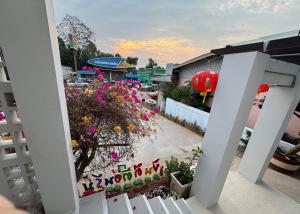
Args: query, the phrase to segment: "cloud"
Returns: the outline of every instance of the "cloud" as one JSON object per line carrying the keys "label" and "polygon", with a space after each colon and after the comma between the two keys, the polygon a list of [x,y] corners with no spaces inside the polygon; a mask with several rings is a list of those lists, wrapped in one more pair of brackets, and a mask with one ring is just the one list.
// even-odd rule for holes
{"label": "cloud", "polygon": [[136,40],[126,39],[128,40],[123,39],[116,42],[115,47],[115,52],[125,56],[138,56],[142,60],[146,60],[150,57],[160,62],[166,63],[171,62],[182,62],[186,60],[197,56],[204,53],[210,49],[197,45],[194,41],[187,39],[183,38],[169,37],[160,37],[156,38],[147,40]]}
{"label": "cloud", "polygon": [[240,8],[246,9],[248,12],[255,13],[275,12],[279,12],[282,10],[289,8],[294,0],[230,0],[226,1],[221,1],[218,7],[217,8],[221,11],[225,11],[232,10]]}

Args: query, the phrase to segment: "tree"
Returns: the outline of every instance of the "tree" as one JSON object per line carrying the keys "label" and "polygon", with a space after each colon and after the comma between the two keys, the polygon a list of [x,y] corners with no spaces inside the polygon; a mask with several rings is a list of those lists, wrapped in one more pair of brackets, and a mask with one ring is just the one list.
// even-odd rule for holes
{"label": "tree", "polygon": [[[73,152],[74,156],[77,181],[79,181],[86,169],[101,170],[115,165],[122,161],[127,161],[134,157],[133,153],[135,145],[141,137],[147,136],[153,132],[152,124],[154,123],[153,116],[155,112],[150,112],[144,108],[141,101],[138,97],[137,91],[129,87],[124,83],[119,83],[112,85],[96,80],[93,84],[94,90],[88,88],[84,91],[80,89],[66,87],[66,97],[68,110]],[[100,74],[101,78],[97,78],[103,80],[103,76]]]}
{"label": "tree", "polygon": [[121,57],[121,56],[118,52],[117,54],[116,52],[115,57]]}
{"label": "tree", "polygon": [[157,64],[152,58],[149,58],[148,61],[148,65],[147,63],[146,68],[152,68],[158,65]]}
{"label": "tree", "polygon": [[63,39],[66,44],[69,40],[69,34],[71,34],[76,38],[78,45],[78,47],[82,49],[85,46],[91,41],[95,41],[95,34],[90,27],[89,27],[82,21],[76,16],[72,16],[68,14],[63,18],[63,19],[59,25],[58,24],[57,29],[59,37]]}
{"label": "tree", "polygon": [[77,56],[78,63],[79,67],[81,67],[87,64],[87,62],[89,59],[97,57],[100,53],[99,49],[98,51],[96,45],[91,41],[90,41],[81,49],[79,49]]}
{"label": "tree", "polygon": [[132,65],[137,65],[138,59],[138,57],[127,57],[126,62]]}
{"label": "tree", "polygon": [[97,56],[98,57],[114,57],[114,55],[110,53],[100,52],[100,50]]}
{"label": "tree", "polygon": [[65,44],[62,38],[58,37],[59,50],[60,52],[61,63],[63,66],[67,66],[72,67],[73,65],[73,55],[72,50],[68,49]]}

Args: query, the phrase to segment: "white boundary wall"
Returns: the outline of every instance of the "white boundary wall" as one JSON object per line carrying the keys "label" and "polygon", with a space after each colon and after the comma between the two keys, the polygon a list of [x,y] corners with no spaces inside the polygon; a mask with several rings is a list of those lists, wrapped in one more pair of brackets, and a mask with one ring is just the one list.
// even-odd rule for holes
{"label": "white boundary wall", "polygon": [[173,100],[169,98],[167,98],[165,112],[166,114],[171,115],[174,117],[178,117],[180,120],[184,120],[188,122],[192,123],[196,122],[197,125],[203,129],[203,131],[206,131],[207,124],[209,116],[209,113],[192,107],[186,105],[179,102]]}

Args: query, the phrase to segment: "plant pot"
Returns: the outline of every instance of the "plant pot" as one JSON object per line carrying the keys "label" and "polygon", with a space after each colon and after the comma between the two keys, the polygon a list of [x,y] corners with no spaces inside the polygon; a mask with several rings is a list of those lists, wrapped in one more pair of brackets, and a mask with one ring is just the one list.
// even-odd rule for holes
{"label": "plant pot", "polygon": [[177,179],[176,176],[177,174],[178,176],[179,172],[173,172],[175,173],[171,173],[171,179],[170,190],[175,192],[177,193],[179,198],[185,198],[185,199],[189,197],[192,184],[192,182],[187,184],[182,185]]}
{"label": "plant pot", "polygon": [[286,174],[291,174],[299,170],[300,168],[300,160],[290,160],[283,156],[284,155],[277,154],[275,153],[272,158],[270,163],[270,167],[275,170]]}

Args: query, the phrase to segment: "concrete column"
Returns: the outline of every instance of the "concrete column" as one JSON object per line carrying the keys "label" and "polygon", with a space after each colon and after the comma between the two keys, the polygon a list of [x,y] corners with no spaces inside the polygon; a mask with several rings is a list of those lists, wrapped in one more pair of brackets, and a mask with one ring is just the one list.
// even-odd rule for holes
{"label": "concrete column", "polygon": [[265,101],[255,125],[253,132],[242,160],[240,164],[239,171],[240,173],[254,183],[260,182],[262,178],[278,145],[281,138],[295,109],[300,97],[300,72],[299,70],[294,88],[286,87],[271,87],[266,97]]}
{"label": "concrete column", "polygon": [[0,2],[0,41],[11,81],[18,109],[20,114],[36,176],[46,213],[78,213],[78,196],[71,144],[68,117],[65,98],[56,30],[56,25],[53,12],[52,0],[28,0],[24,1],[12,0]]}
{"label": "concrete column", "polygon": [[238,145],[239,140],[247,120],[256,92],[258,86],[263,76],[269,56],[258,52],[249,52],[247,53],[233,54],[224,56],[217,88],[214,99],[203,144],[203,149],[204,155],[199,161],[196,169],[196,173],[192,187],[191,195],[195,195],[199,200],[203,206],[208,207],[215,205],[219,198]]}

